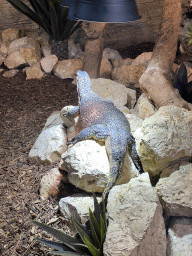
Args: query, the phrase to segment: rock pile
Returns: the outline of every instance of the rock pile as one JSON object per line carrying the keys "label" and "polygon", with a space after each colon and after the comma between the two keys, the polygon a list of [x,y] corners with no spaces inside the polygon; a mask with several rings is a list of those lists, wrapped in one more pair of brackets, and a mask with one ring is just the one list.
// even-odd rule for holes
{"label": "rock pile", "polygon": [[[84,52],[82,50],[79,44],[75,44],[73,39],[68,40],[69,60],[58,61],[56,56],[51,54],[51,46],[49,38],[45,32],[41,34],[36,33],[34,34],[24,34],[22,35],[19,29],[10,28],[3,31],[0,41],[0,66],[3,64],[9,71],[1,69],[2,73],[4,70],[3,76],[9,77],[13,76],[17,73],[19,68],[22,68],[25,73],[26,71],[26,79],[33,79],[35,78],[40,79],[47,74],[51,73],[62,79],[71,78],[75,78],[76,71],[82,69]],[[123,59],[117,51],[107,48],[105,48],[103,54],[100,71],[100,77],[114,80],[125,85],[134,85],[138,88],[138,82],[140,77],[145,70],[152,53],[144,53],[134,60],[130,59]]]}
{"label": "rock pile", "polygon": [[[191,190],[192,184],[192,147],[192,112],[175,106],[169,106],[161,107],[158,112],[143,93],[136,104],[135,91],[127,88],[123,85],[107,79],[101,78],[92,80],[93,90],[102,97],[112,100],[115,104],[126,116],[130,122],[131,130],[136,140],[137,149],[144,168],[145,173],[139,176],[128,154],[125,158],[122,177],[118,186],[114,186],[109,194],[107,208],[109,216],[109,224],[104,249],[104,255],[160,255],[192,255],[192,194]],[[88,192],[102,192],[106,184],[109,170],[109,165],[105,147],[92,140],[86,140],[78,143],[63,152],[56,153],[60,148],[54,150],[58,158],[53,161],[57,161],[61,158],[58,168],[53,169],[45,175],[48,181],[41,185],[41,198],[44,199],[51,195],[54,195],[53,191],[57,191],[59,185],[58,181],[65,177],[66,181]],[[90,197],[84,193],[60,199],[60,210],[67,220],[70,214],[84,223],[88,215],[85,205],[91,205]],[[66,136],[69,140],[78,132],[77,127],[78,120],[67,120],[63,117],[62,112],[54,113],[48,120],[42,133],[48,132],[52,133],[52,128],[56,129],[64,123]],[[46,153],[46,159],[41,156],[33,155],[35,145],[45,145],[48,149],[47,141],[42,141],[43,137],[41,133],[30,153],[30,157],[45,164],[48,158],[51,164],[53,163],[50,157],[52,153],[49,149]],[[130,108],[125,107],[128,99],[130,103]],[[50,182],[52,176],[55,171],[55,178]],[[66,175],[61,178],[60,172]],[[166,228],[169,232],[166,237]],[[37,149],[36,154],[40,154]]]}

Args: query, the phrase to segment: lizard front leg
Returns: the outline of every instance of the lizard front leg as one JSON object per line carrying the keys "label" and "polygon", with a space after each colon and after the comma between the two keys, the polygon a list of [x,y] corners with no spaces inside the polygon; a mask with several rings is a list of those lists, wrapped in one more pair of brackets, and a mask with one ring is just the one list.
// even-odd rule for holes
{"label": "lizard front leg", "polygon": [[75,122],[74,118],[78,116],[80,114],[79,107],[80,106],[67,106],[63,108],[60,112],[60,116],[62,120],[67,127],[70,127],[74,125],[75,123]]}
{"label": "lizard front leg", "polygon": [[103,125],[97,124],[84,129],[78,134],[70,141],[66,144],[68,145],[78,143],[76,142],[84,140],[88,139],[103,140],[104,140],[110,135],[107,127]]}

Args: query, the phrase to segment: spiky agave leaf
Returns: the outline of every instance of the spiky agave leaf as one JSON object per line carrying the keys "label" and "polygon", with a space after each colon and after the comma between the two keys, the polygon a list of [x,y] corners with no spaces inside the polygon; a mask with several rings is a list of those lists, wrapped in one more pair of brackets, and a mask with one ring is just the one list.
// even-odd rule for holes
{"label": "spiky agave leaf", "polygon": [[44,244],[49,246],[54,249],[60,252],[69,251],[71,252],[71,248],[62,243],[57,242],[50,240],[43,239],[37,238],[36,239],[36,240]]}
{"label": "spiky agave leaf", "polygon": [[89,220],[91,231],[92,236],[94,243],[95,244],[97,248],[101,248],[101,242],[100,244],[101,238],[101,234],[100,223],[98,223],[96,219],[94,214],[93,213],[89,207]]}
{"label": "spiky agave leaf", "polygon": [[93,244],[94,243],[91,243],[89,239],[88,240],[86,236],[85,238],[85,243],[87,244],[88,248],[89,252],[90,250],[91,255],[96,256],[101,256],[102,255],[102,251],[101,253],[100,249],[96,248]]}
{"label": "spiky agave leaf", "polygon": [[45,231],[50,234],[57,239],[73,250],[77,252],[79,252],[79,247],[74,244],[82,243],[79,240],[69,235],[68,235],[64,232],[58,229],[52,227],[48,225],[35,220],[33,220],[33,223]]}

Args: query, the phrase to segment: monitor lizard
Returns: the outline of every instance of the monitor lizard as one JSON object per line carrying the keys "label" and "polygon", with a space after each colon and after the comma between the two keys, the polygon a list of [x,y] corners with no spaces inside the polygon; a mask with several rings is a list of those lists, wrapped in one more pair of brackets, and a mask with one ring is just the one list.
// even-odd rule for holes
{"label": "monitor lizard", "polygon": [[131,135],[130,125],[127,119],[123,113],[118,109],[114,105],[112,101],[102,98],[93,92],[91,85],[91,81],[88,75],[85,71],[77,71],[77,82],[78,102],[78,106],[66,108],[66,106],[63,110],[62,114],[70,119],[80,115],[80,127],[81,131],[71,140],[66,144],[75,144],[76,142],[88,139],[93,139],[99,141],[105,141],[105,145],[109,160],[110,170],[108,181],[105,189],[102,196],[103,200],[105,200],[110,190],[116,183],[119,177],[122,172],[123,166],[123,162],[127,149],[132,159],[134,164],[139,172],[142,173],[143,171],[142,165],[136,150],[135,140],[132,134]]}

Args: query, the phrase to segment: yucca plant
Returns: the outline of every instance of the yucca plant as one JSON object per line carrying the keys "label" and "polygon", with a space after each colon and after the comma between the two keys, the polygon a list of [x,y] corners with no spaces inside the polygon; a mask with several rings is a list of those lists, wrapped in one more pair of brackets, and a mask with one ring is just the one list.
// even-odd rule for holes
{"label": "yucca plant", "polygon": [[102,211],[94,193],[94,214],[89,208],[89,220],[87,225],[82,225],[72,218],[72,222],[74,225],[78,233],[78,237],[73,237],[68,235],[64,232],[37,221],[35,220],[32,222],[47,232],[60,241],[61,242],[50,241],[52,240],[36,239],[40,242],[54,249],[48,253],[58,255],[82,255],[91,256],[89,255],[98,256],[103,256],[103,243],[104,243],[107,226],[106,223],[105,210],[104,205]]}
{"label": "yucca plant", "polygon": [[32,9],[28,7],[25,3],[20,0],[7,0],[10,4],[18,10],[40,26],[47,32],[50,37],[52,41],[52,54],[56,54],[59,59],[68,59],[68,43],[67,39],[73,34],[76,29],[80,27],[82,22],[78,21],[68,20],[68,8],[61,6],[61,0],[28,0],[32,8]]}
{"label": "yucca plant", "polygon": [[182,63],[179,68],[177,72],[174,72],[172,71],[173,84],[176,89],[178,89],[178,90],[180,94],[183,99],[190,103],[192,103],[192,81],[190,82],[188,82],[187,70],[185,65],[186,64]]}

